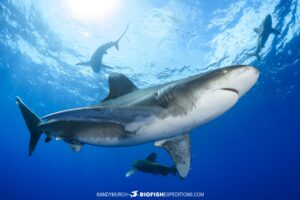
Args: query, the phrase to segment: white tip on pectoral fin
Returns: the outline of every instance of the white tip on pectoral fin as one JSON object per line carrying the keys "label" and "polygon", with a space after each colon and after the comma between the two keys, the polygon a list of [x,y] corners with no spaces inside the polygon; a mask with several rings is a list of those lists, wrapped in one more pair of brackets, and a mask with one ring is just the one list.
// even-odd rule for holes
{"label": "white tip on pectoral fin", "polygon": [[181,178],[185,178],[188,174],[190,167],[190,159],[191,161],[190,152],[190,139],[189,132],[186,133],[169,139],[168,139],[157,141],[156,141],[154,145],[156,146],[165,148],[172,158],[174,163],[175,163],[178,173]]}
{"label": "white tip on pectoral fin", "polygon": [[133,175],[137,170],[136,169],[132,169],[128,171],[125,176],[128,178],[129,177]]}

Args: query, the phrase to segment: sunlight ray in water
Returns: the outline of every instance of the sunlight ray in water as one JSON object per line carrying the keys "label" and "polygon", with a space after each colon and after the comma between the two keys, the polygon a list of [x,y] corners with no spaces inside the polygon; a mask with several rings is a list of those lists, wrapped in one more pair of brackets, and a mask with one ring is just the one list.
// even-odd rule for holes
{"label": "sunlight ray in water", "polygon": [[82,21],[93,21],[104,20],[108,18],[114,14],[118,12],[121,4],[121,0],[108,0],[110,1],[104,0],[65,0],[66,3],[72,16],[76,19]]}

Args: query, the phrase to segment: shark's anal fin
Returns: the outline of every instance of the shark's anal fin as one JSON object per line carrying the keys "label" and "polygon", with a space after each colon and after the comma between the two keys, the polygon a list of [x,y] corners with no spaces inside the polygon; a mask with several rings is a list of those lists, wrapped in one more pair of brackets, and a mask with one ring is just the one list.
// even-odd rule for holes
{"label": "shark's anal fin", "polygon": [[138,89],[125,75],[118,73],[111,73],[108,79],[109,87],[109,93],[108,95],[102,102],[112,99],[114,99],[129,93],[137,89]]}
{"label": "shark's anal fin", "polygon": [[185,134],[177,136],[173,138],[157,141],[156,141],[154,145],[156,146],[165,148],[172,158],[175,165],[177,169],[178,173],[181,178],[185,178],[188,174],[190,167],[190,160],[191,162],[190,153],[190,139],[189,132],[185,133]]}
{"label": "shark's anal fin", "polygon": [[70,143],[70,145],[71,149],[75,152],[80,152],[81,148],[82,150],[83,145],[79,143]]}
{"label": "shark's anal fin", "polygon": [[157,155],[156,153],[152,153],[148,155],[146,159],[147,161],[154,162],[156,161]]}
{"label": "shark's anal fin", "polygon": [[254,28],[253,31],[258,34],[259,32],[258,33],[258,28]]}

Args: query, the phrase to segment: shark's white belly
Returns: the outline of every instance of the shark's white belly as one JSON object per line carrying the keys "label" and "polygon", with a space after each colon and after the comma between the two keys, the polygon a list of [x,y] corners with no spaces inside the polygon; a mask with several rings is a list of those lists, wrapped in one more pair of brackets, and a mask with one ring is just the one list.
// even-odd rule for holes
{"label": "shark's white belly", "polygon": [[209,94],[202,96],[195,105],[196,106],[186,114],[177,116],[170,115],[163,119],[154,116],[147,118],[143,120],[137,120],[129,124],[125,128],[129,131],[136,131],[136,137],[132,138],[132,144],[144,143],[172,137],[180,134],[190,130],[196,127],[206,123],[216,118],[228,110],[234,105],[235,105],[239,97],[236,93],[230,91],[222,90],[217,90]]}

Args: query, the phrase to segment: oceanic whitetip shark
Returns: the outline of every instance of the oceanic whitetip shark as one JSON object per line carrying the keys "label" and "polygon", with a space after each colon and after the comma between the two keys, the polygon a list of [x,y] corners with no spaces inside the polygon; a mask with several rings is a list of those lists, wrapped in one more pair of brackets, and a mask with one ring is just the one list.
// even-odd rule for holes
{"label": "oceanic whitetip shark", "polygon": [[111,47],[115,47],[118,51],[119,49],[119,43],[127,31],[129,26],[129,24],[128,24],[122,35],[115,41],[112,41],[104,44],[97,48],[97,49],[93,54],[90,60],[86,62],[82,62],[75,64],[78,65],[84,65],[91,66],[93,71],[96,73],[99,73],[102,68],[112,68],[102,63],[103,57],[106,53],[107,55],[107,50],[111,48]]}
{"label": "oceanic whitetip shark", "polygon": [[177,171],[175,167],[176,166],[169,166],[163,165],[157,162],[156,161],[157,155],[156,153],[152,153],[144,160],[137,160],[132,163],[132,166],[134,168],[130,170],[126,173],[126,177],[129,177],[136,173],[138,171],[155,175],[159,175],[166,176],[169,174],[173,174],[175,176]]}
{"label": "oceanic whitetip shark", "polygon": [[260,59],[260,58],[259,54],[262,48],[264,48],[265,44],[271,33],[276,34],[274,35],[279,35],[280,33],[280,32],[272,27],[272,19],[271,15],[267,15],[263,22],[261,24],[258,28],[254,28],[254,30],[258,35],[257,44],[255,52],[248,55],[255,56],[256,56],[259,61]]}
{"label": "oceanic whitetip shark", "polygon": [[96,105],[61,111],[40,118],[29,109],[18,96],[16,99],[30,133],[29,155],[32,154],[39,140],[40,136],[44,133],[46,137],[45,141],[48,142],[53,138],[59,139],[69,143],[74,151],[79,152],[84,144],[115,147],[137,145],[152,142],[157,146],[165,148],[171,156],[174,162],[180,177],[182,178],[186,177],[190,168],[190,130],[206,123],[216,118],[224,113],[237,103],[237,102],[256,82],[260,72],[255,68],[251,66],[241,65],[236,65],[193,76],[183,79],[143,89],[138,89],[128,78],[121,74],[116,73],[109,75],[109,93],[106,98]]}

